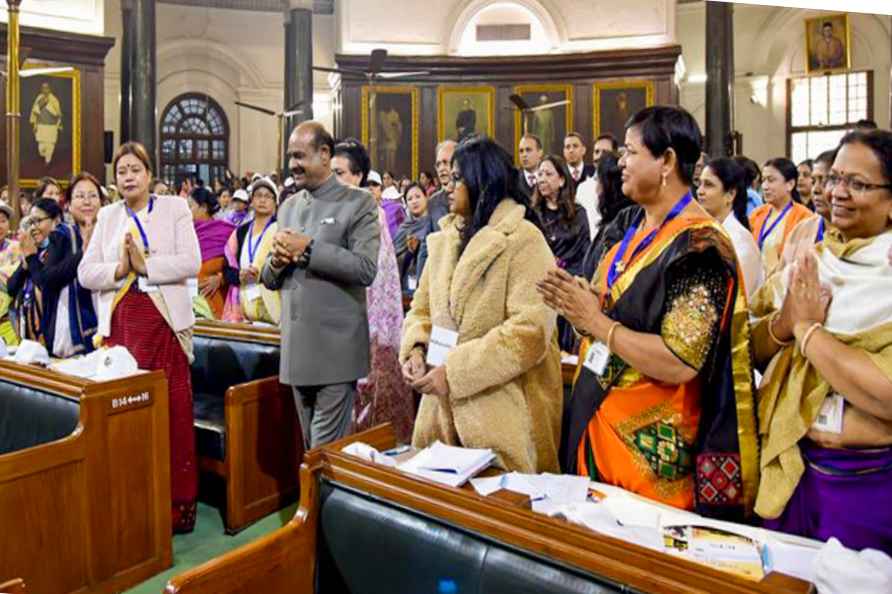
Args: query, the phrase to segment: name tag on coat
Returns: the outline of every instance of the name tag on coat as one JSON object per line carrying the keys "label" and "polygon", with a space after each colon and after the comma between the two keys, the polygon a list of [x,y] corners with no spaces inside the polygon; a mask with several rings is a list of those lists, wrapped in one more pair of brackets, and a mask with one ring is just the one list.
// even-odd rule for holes
{"label": "name tag on coat", "polygon": [[445,365],[447,356],[455,347],[458,341],[458,332],[434,325],[432,329],[429,347],[428,348],[426,361],[429,366],[436,367]]}

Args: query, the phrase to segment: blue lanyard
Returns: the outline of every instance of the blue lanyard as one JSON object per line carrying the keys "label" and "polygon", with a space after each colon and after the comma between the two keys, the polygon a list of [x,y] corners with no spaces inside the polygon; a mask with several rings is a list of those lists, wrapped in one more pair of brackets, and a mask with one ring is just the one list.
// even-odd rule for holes
{"label": "blue lanyard", "polygon": [[816,243],[820,243],[823,239],[825,230],[825,221],[822,216],[819,221],[819,226],[816,238]]}
{"label": "blue lanyard", "polygon": [[260,235],[255,242],[252,242],[252,237],[254,222],[252,219],[247,234],[248,251],[249,259],[249,265],[253,264],[255,254],[266,232],[275,219],[273,216],[267,223]]}
{"label": "blue lanyard", "polygon": [[[125,205],[126,210],[128,214],[132,219],[136,225],[141,237],[143,243],[145,254],[149,255],[149,241],[146,233],[137,215],[130,207]],[[154,204],[155,196],[150,196],[148,204],[148,213],[151,214]]]}
{"label": "blue lanyard", "polygon": [[[644,215],[643,210],[627,231],[617,252],[608,270],[607,283],[608,290],[610,290],[624,270],[624,266],[620,266],[631,242]],[[648,248],[661,229],[680,214],[692,202],[692,195],[689,191],[678,201],[658,228],[651,231],[636,247],[630,259],[630,263],[643,251]]]}
{"label": "blue lanyard", "polygon": [[783,219],[792,208],[794,202],[791,200],[769,227],[768,222],[768,218],[770,215],[770,211],[763,224],[759,236],[758,246],[761,250],[766,239]]}

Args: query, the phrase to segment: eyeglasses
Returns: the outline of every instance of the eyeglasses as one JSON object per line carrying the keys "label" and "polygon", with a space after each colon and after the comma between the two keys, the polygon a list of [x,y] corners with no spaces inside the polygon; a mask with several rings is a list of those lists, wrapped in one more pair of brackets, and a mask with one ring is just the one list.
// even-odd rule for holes
{"label": "eyeglasses", "polygon": [[43,217],[32,215],[30,219],[33,225],[38,225],[45,221],[52,220],[51,217],[47,216],[43,216]]}
{"label": "eyeglasses", "polygon": [[843,176],[831,173],[826,180],[827,187],[835,187],[843,183],[852,193],[861,195],[870,191],[881,189],[892,189],[892,184],[876,184],[862,181],[856,178],[852,175]]}
{"label": "eyeglasses", "polygon": [[82,193],[72,194],[72,201],[77,200],[99,200],[100,197],[98,193],[94,192],[92,193],[88,193],[86,194]]}
{"label": "eyeglasses", "polygon": [[457,173],[453,173],[451,176],[452,182],[456,184],[461,183],[465,180],[464,179],[462,175]]}

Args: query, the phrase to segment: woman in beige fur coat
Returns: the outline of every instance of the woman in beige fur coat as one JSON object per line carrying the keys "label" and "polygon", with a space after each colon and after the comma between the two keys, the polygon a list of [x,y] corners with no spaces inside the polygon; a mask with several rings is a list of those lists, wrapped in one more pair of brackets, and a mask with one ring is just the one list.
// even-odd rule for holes
{"label": "woman in beige fur coat", "polygon": [[[454,192],[451,213],[440,221],[442,231],[428,236],[428,260],[403,327],[400,357],[406,381],[423,394],[415,425],[412,445],[422,448],[436,441],[473,448],[492,448],[497,455],[497,464],[510,472],[559,472],[557,453],[562,411],[562,383],[555,314],[545,305],[534,286],[554,265],[554,258],[539,228],[527,219],[531,212],[523,198],[514,199],[517,177],[508,154],[490,139],[474,139],[459,146],[453,159]],[[447,354],[444,365],[430,367],[424,362],[434,326],[457,332],[457,343]]]}

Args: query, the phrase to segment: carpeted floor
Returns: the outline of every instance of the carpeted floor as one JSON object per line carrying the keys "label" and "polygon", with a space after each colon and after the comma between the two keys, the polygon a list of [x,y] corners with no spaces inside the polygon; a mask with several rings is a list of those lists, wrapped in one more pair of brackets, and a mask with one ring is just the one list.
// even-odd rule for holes
{"label": "carpeted floor", "polygon": [[171,577],[258,538],[286,524],[294,515],[297,503],[264,518],[235,536],[225,535],[221,516],[217,509],[203,503],[198,503],[196,529],[190,534],[175,536],[173,540],[174,567],[129,590],[124,594],[160,594]]}

